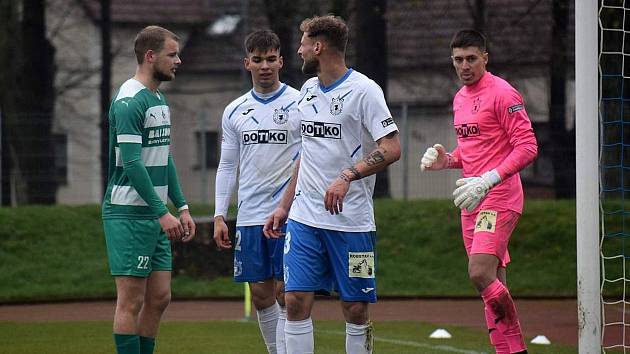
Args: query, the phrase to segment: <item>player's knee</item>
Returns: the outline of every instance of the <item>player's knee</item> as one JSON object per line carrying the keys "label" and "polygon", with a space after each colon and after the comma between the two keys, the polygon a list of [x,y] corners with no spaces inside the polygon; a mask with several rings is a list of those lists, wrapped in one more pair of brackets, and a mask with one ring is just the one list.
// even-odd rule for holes
{"label": "player's knee", "polygon": [[287,314],[287,318],[292,321],[303,320],[310,316],[309,309],[306,302],[306,299],[296,295],[295,293],[290,292],[285,294],[285,302]]}
{"label": "player's knee", "polygon": [[155,292],[147,297],[146,305],[157,311],[163,311],[167,308],[170,303],[171,299],[171,294],[170,290],[163,290],[165,291]]}
{"label": "player's knee", "polygon": [[343,310],[346,321],[351,323],[358,324],[365,324],[368,320],[368,304],[365,302],[343,302],[342,305]]}
{"label": "player's knee", "polygon": [[119,295],[117,302],[117,311],[122,312],[128,314],[137,315],[140,311],[143,305],[143,298],[142,294],[130,295],[131,294],[126,294],[122,296]]}
{"label": "player's knee", "polygon": [[250,286],[252,301],[256,309],[259,310],[267,308],[272,305],[276,302],[276,298],[274,292],[273,287],[269,286],[264,286],[267,284],[255,284],[259,286]]}
{"label": "player's knee", "polygon": [[493,274],[480,267],[471,267],[469,270],[469,278],[473,284],[477,289],[480,292],[493,282],[496,277],[496,274]]}

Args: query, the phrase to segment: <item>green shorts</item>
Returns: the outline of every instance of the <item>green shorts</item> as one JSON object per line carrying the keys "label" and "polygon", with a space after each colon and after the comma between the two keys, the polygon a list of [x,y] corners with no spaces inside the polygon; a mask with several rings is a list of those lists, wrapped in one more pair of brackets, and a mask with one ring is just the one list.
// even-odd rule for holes
{"label": "green shorts", "polygon": [[152,271],[172,271],[172,260],[171,245],[157,219],[103,219],[110,273],[114,276],[129,276],[148,277]]}

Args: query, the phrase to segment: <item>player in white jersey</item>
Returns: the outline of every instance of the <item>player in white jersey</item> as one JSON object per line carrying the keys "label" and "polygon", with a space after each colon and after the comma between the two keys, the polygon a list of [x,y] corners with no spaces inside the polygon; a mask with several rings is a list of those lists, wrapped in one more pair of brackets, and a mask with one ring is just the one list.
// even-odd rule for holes
{"label": "player in white jersey", "polygon": [[278,229],[285,221],[290,208],[284,251],[287,320],[285,331],[288,353],[313,353],[314,347],[311,314],[315,292],[335,290],[340,294],[343,313],[346,320],[346,353],[372,353],[371,327],[367,305],[376,301],[376,240],[372,196],[376,172],[399,159],[400,145],[397,127],[386,104],[382,89],[373,81],[345,65],[345,51],[348,35],[347,25],[340,18],[332,16],[317,16],[303,21],[300,27],[303,34],[298,52],[304,61],[302,69],[305,74],[318,74],[303,85],[298,107],[301,114],[302,151],[299,169],[281,203],[265,224],[265,234],[270,237],[277,237],[283,233]]}
{"label": "player in white jersey", "polygon": [[268,30],[252,32],[245,40],[246,57],[244,61],[245,68],[251,72],[253,89],[235,100],[226,107],[222,120],[223,137],[220,163],[217,171],[216,182],[214,229],[214,239],[219,249],[228,249],[232,247],[225,221],[233,188],[236,182],[238,168],[238,210],[234,249],[234,279],[238,282],[249,282],[261,332],[269,353],[285,353],[284,336],[284,325],[286,314],[284,299],[282,251],[284,239],[267,239],[262,232],[264,221],[277,205],[291,178],[291,172],[298,159],[301,139],[299,128],[300,119],[297,110],[300,92],[279,81],[279,72],[283,63],[280,53],[280,41],[276,34]]}

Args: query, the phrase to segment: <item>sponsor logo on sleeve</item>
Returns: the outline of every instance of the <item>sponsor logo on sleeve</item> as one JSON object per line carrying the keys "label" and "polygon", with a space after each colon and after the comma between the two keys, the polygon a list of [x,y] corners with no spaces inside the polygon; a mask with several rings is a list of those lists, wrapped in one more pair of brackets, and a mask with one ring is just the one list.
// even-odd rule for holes
{"label": "sponsor logo on sleeve", "polygon": [[522,104],[518,104],[508,107],[508,113],[511,114],[512,114],[519,111],[524,109],[524,105]]}
{"label": "sponsor logo on sleeve", "polygon": [[390,117],[382,121],[381,122],[382,126],[385,127],[389,126],[390,125],[394,124],[394,122],[392,118]]}
{"label": "sponsor logo on sleeve", "polygon": [[349,276],[351,278],[375,278],[374,261],[374,252],[348,252]]}
{"label": "sponsor logo on sleeve", "polygon": [[479,136],[480,132],[479,127],[477,123],[466,123],[464,124],[456,125],[455,128],[456,135],[460,138],[466,138],[470,137]]}
{"label": "sponsor logo on sleeve", "polygon": [[301,132],[302,136],[318,138],[341,139],[341,124],[330,123],[320,122],[307,121],[301,120]]}
{"label": "sponsor logo on sleeve", "polygon": [[242,137],[243,145],[262,144],[287,144],[287,130],[251,130],[249,131],[242,131]]}

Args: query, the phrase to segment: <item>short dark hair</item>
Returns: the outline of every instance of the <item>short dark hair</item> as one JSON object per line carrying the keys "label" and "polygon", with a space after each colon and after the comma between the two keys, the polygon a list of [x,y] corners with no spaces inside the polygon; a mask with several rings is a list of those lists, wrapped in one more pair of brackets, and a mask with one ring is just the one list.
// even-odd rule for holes
{"label": "short dark hair", "polygon": [[308,37],[312,37],[323,36],[330,46],[337,49],[340,53],[345,53],[348,37],[348,28],[344,20],[340,17],[332,15],[326,15],[324,16],[316,16],[303,20],[300,26],[300,30],[305,33],[308,33]]}
{"label": "short dark hair", "polygon": [[244,45],[246,54],[252,53],[255,51],[265,52],[271,50],[277,50],[279,53],[281,46],[279,37],[271,30],[266,29],[264,30],[258,30],[251,33],[245,38]]}
{"label": "short dark hair", "polygon": [[480,32],[476,30],[470,29],[464,29],[466,30],[461,30],[455,34],[450,43],[451,51],[455,48],[477,47],[481,52],[485,52],[487,49],[487,41],[485,36]]}
{"label": "short dark hair", "polygon": [[147,26],[138,33],[135,39],[134,46],[134,50],[138,64],[142,64],[144,60],[144,55],[149,49],[157,52],[163,49],[165,41],[168,37],[179,43],[180,39],[176,34],[162,27],[153,25],[151,26]]}

